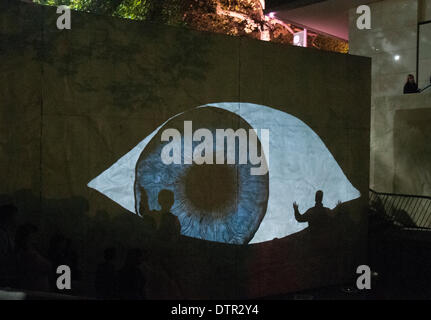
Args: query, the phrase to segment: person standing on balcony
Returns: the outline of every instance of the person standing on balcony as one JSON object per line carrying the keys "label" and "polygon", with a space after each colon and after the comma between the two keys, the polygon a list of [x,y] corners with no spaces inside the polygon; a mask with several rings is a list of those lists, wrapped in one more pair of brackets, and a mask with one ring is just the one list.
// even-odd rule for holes
{"label": "person standing on balcony", "polygon": [[419,88],[418,90],[418,86],[413,75],[411,74],[409,74],[407,78],[407,81],[405,85],[404,86],[404,94],[408,94],[421,92]]}

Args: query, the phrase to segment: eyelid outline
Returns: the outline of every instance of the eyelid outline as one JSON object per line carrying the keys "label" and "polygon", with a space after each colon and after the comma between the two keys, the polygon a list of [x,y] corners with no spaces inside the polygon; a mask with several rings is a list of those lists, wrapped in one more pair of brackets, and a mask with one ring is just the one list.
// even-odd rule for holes
{"label": "eyelid outline", "polygon": [[[167,122],[188,111],[200,108],[211,107],[220,108],[234,113],[241,117],[256,129],[255,124],[256,120],[251,119],[245,115],[248,109],[264,109],[287,116],[291,122],[296,123],[316,140],[318,145],[323,146],[326,155],[328,154],[333,166],[335,163],[342,176],[349,186],[354,190],[351,196],[344,196],[336,200],[332,200],[333,204],[328,206],[331,208],[335,207],[337,201],[349,201],[360,197],[359,191],[352,185],[335,159],[320,137],[305,123],[300,119],[286,112],[266,106],[242,102],[223,102],[221,103],[211,103],[192,108],[171,117],[164,122],[145,138],[141,142],[99,175],[87,184],[88,187],[95,189],[119,204],[129,211],[135,213],[134,185],[135,179],[135,166],[141,153],[149,142]],[[289,232],[281,231],[279,218],[271,215],[274,209],[270,207],[271,191],[271,176],[273,161],[268,164],[270,179],[270,197],[268,200],[267,212],[253,239],[249,243],[255,243],[269,241],[277,237],[284,237],[302,230],[306,228],[306,224],[300,224],[293,219],[293,212],[283,217],[288,221],[284,224],[293,227]],[[314,195],[309,194],[307,198],[300,202],[300,209],[314,205]],[[275,235],[269,237],[261,234],[266,234],[265,229],[275,229]],[[114,175],[109,178],[107,173],[113,171]],[[120,193],[123,197],[118,197],[115,193]],[[281,206],[285,211],[287,206]],[[133,162],[133,166],[126,166]],[[271,118],[275,120],[279,120],[275,117]]]}
{"label": "eyelid outline", "polygon": [[[325,164],[329,163],[330,167],[326,168],[326,172],[332,172],[334,175],[328,180],[331,185],[331,181],[337,179],[341,185],[345,186],[344,193],[338,186],[328,192],[328,187],[323,187],[324,183],[316,182],[317,178],[312,175],[310,180],[315,182],[306,195],[300,194],[293,197],[289,194],[278,194],[275,198],[273,193],[280,193],[279,188],[272,188],[274,185],[274,178],[277,164],[286,160],[290,153],[286,153],[282,151],[280,157],[274,156],[274,152],[280,151],[280,148],[271,148],[274,143],[281,136],[271,134],[270,144],[270,153],[272,161],[268,162],[269,176],[269,196],[267,210],[266,214],[254,236],[254,238],[248,244],[258,243],[272,240],[275,238],[281,238],[300,231],[306,228],[308,223],[298,223],[294,217],[292,206],[293,202],[300,199],[299,204],[300,210],[308,209],[314,206],[314,192],[320,189],[324,191],[324,201],[330,209],[334,209],[338,201],[347,202],[358,198],[362,195],[352,184],[324,142],[310,126],[300,119],[286,112],[271,107],[251,103],[235,102],[224,102],[220,103],[207,104],[210,106],[220,108],[234,113],[241,117],[254,128],[274,128],[273,122],[285,117],[289,124],[285,127],[296,127],[300,130],[285,133],[284,138],[288,135],[296,135],[301,136],[304,132],[307,137],[307,144],[312,145],[322,152],[322,156],[327,158]],[[272,113],[272,116],[266,115],[263,119],[255,120],[252,116],[264,114],[261,110],[265,110]],[[300,181],[303,186],[309,187],[310,182]],[[258,120],[268,121],[267,125],[262,123],[256,124]],[[301,172],[300,179],[303,180],[305,174]],[[309,160],[307,159],[300,164],[308,164]],[[298,191],[295,189],[288,191],[294,193]],[[274,205],[275,202],[284,203],[280,205]],[[336,197],[331,193],[337,193]],[[288,140],[283,138],[284,143]],[[291,230],[286,231],[286,227]],[[285,165],[280,167],[284,169]],[[287,215],[285,211],[290,212]]]}
{"label": "eyelid outline", "polygon": [[[134,188],[135,176],[135,167],[140,155],[150,141],[166,123],[187,111],[185,111],[171,117],[165,121],[141,141],[133,148],[100,174],[90,181],[87,185],[88,187],[96,190],[111,199],[125,209],[135,214],[137,214],[135,210]],[[111,191],[111,189],[129,190],[130,192],[125,193],[122,199],[118,199],[114,200],[114,198],[119,198],[115,195],[116,191]],[[112,171],[117,172],[117,174],[113,177],[128,177],[116,181],[112,179],[108,179],[108,172]],[[133,167],[127,167],[127,163],[131,163],[135,163]],[[104,185],[109,187],[107,189],[103,188]],[[113,188],[108,186],[118,186]],[[119,174],[118,172],[122,172],[124,174]]]}

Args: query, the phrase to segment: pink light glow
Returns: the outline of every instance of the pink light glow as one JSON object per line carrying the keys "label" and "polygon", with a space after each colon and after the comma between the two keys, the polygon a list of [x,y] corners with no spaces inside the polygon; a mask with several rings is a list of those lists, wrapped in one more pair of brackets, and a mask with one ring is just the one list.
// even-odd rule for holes
{"label": "pink light glow", "polygon": [[[227,10],[223,9],[219,3],[217,3],[216,11],[217,15],[229,16],[230,17],[242,20],[247,22],[247,27],[243,30],[247,33],[251,33],[254,30],[260,30],[260,39],[266,41],[271,41],[270,25],[274,26],[275,24],[279,24],[288,30],[289,33],[293,34],[295,33],[290,26],[275,17],[276,12],[271,12],[267,15],[264,15],[262,11],[260,18],[262,23],[264,21],[263,25],[245,14],[239,12]],[[261,1],[264,8],[265,1]]]}
{"label": "pink light glow", "polygon": [[304,28],[304,47],[307,47],[308,45],[308,33],[307,29]]}
{"label": "pink light glow", "polygon": [[293,44],[297,46],[307,47],[307,29],[303,29],[303,31],[298,32],[294,34],[293,40]]}

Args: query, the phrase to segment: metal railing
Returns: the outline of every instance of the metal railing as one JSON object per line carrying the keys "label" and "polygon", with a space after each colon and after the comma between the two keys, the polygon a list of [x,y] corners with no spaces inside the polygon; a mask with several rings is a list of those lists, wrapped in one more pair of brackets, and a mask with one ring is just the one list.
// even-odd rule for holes
{"label": "metal railing", "polygon": [[370,207],[375,211],[383,214],[392,222],[397,225],[408,228],[416,228],[431,229],[431,197],[425,196],[407,195],[401,194],[381,193],[370,189],[369,194]]}
{"label": "metal railing", "polygon": [[421,88],[421,92],[423,92],[431,87],[431,84],[428,85],[422,89]]}

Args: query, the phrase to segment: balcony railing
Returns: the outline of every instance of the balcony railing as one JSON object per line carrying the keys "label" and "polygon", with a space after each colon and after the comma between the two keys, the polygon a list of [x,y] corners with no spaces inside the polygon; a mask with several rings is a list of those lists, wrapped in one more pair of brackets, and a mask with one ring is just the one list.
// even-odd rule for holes
{"label": "balcony railing", "polygon": [[427,90],[431,87],[431,84],[428,85],[422,89],[421,88],[421,93]]}
{"label": "balcony railing", "polygon": [[384,214],[386,218],[396,225],[409,228],[431,229],[431,197],[426,196],[406,195],[402,194],[382,193],[370,189],[369,194],[370,206],[374,210]]}

